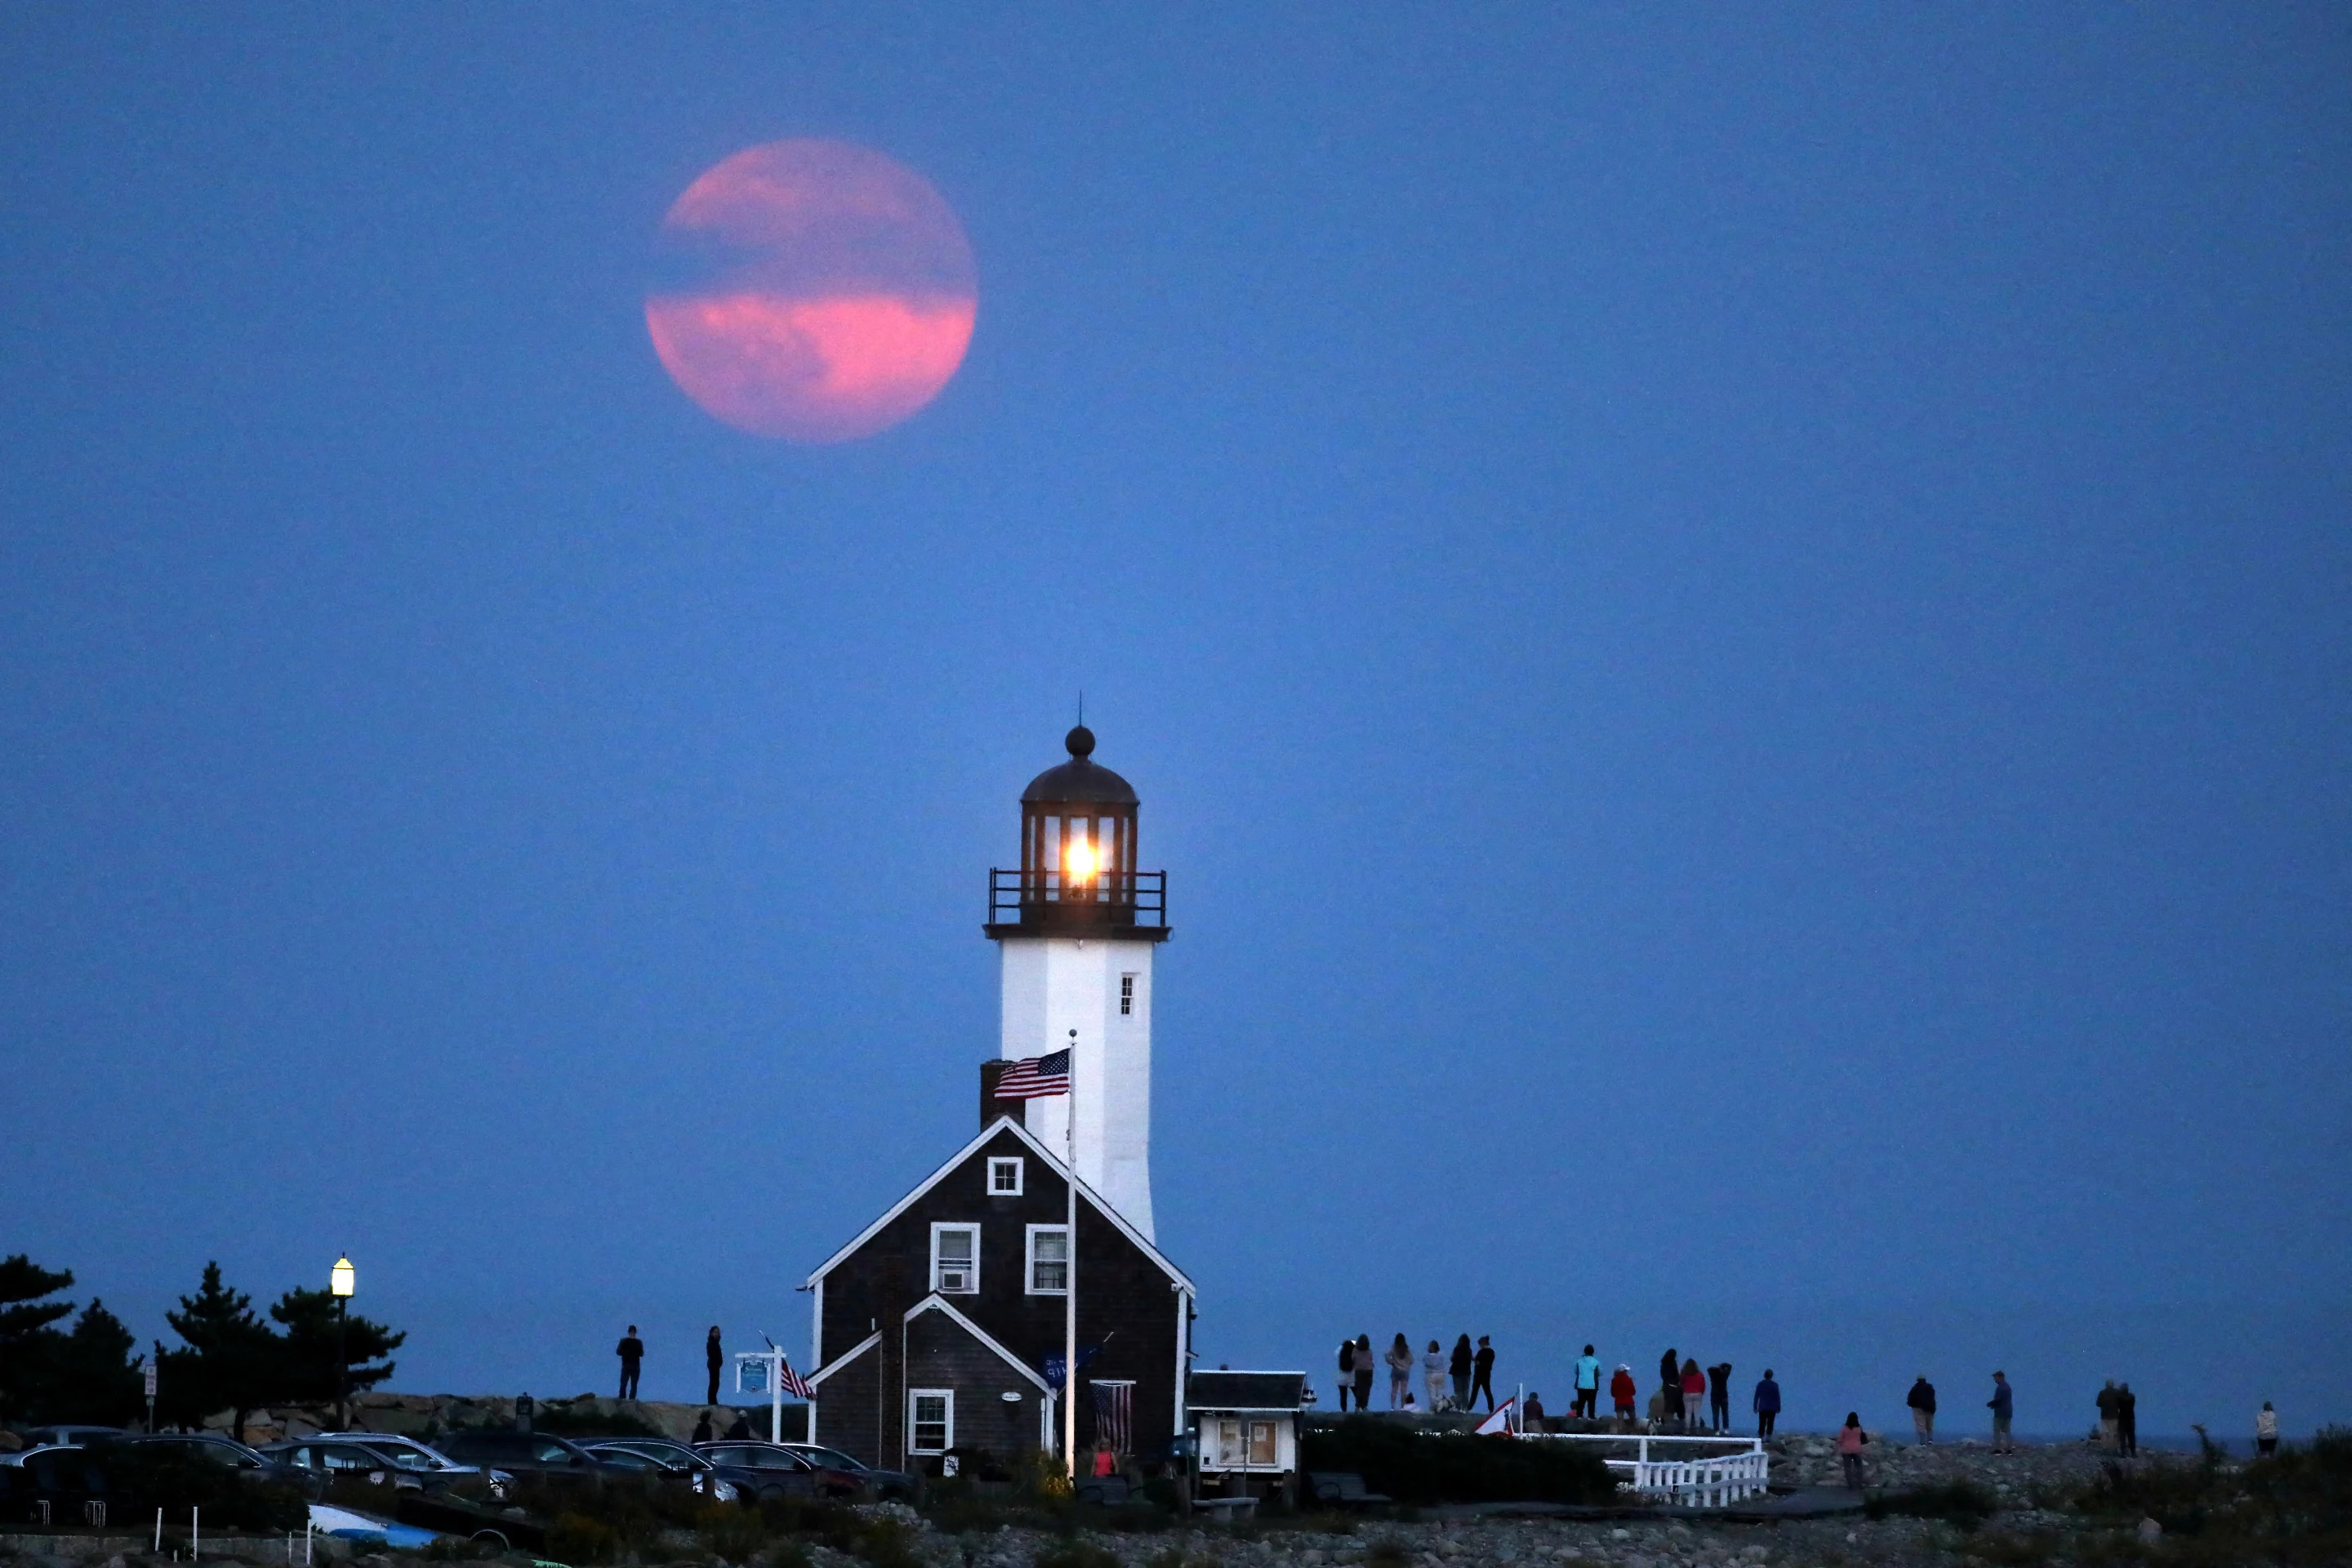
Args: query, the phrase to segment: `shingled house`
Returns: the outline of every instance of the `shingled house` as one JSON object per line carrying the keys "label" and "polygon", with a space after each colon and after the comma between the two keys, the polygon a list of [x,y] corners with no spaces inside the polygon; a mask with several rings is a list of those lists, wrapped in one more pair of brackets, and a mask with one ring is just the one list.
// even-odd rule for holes
{"label": "shingled house", "polygon": [[[805,1285],[814,1294],[809,1437],[884,1467],[936,1469],[947,1450],[982,1450],[1003,1460],[1060,1447],[1059,1390],[1048,1384],[1047,1360],[1063,1354],[1068,1274],[1066,1166],[1013,1115],[994,1114],[976,1137],[814,1272]],[[1118,1451],[1153,1458],[1186,1426],[1184,1387],[1195,1287],[1138,1228],[1082,1181],[1077,1238],[1078,1442],[1082,1451],[1105,1439]],[[1001,1109],[983,1090],[983,1116]]]}

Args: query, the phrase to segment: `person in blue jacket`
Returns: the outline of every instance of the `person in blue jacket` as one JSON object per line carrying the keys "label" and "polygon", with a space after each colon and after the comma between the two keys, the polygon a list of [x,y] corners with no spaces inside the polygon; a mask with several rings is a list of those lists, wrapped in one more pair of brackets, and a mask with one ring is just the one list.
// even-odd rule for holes
{"label": "person in blue jacket", "polygon": [[1601,1384],[1601,1366],[1594,1352],[1594,1345],[1588,1343],[1575,1366],[1576,1401],[1571,1413],[1590,1420],[1597,1417],[1597,1401]]}
{"label": "person in blue jacket", "polygon": [[2003,1372],[1997,1371],[1993,1373],[1994,1384],[1993,1397],[1988,1402],[1993,1419],[1993,1452],[1998,1453],[2013,1453],[2014,1449],[2011,1427],[2013,1414],[2013,1394]]}
{"label": "person in blue jacket", "polygon": [[1776,1418],[1781,1408],[1781,1394],[1772,1369],[1768,1368],[1755,1388],[1751,1404],[1757,1417],[1759,1438],[1773,1436]]}

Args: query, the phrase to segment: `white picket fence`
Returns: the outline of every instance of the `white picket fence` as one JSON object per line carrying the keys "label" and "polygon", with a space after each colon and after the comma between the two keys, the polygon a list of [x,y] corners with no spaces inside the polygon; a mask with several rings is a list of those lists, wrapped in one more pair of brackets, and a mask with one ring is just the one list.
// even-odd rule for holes
{"label": "white picket fence", "polygon": [[1769,1457],[1758,1438],[1633,1435],[1522,1433],[1527,1440],[1577,1443],[1601,1447],[1601,1459],[1624,1485],[1642,1496],[1675,1506],[1699,1508],[1723,1507],[1768,1489]]}

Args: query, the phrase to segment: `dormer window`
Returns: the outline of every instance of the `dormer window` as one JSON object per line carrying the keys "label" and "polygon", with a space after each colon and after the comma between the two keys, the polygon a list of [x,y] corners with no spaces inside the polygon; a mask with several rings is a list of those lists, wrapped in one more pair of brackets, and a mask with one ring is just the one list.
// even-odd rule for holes
{"label": "dormer window", "polygon": [[987,1192],[992,1197],[1020,1196],[1024,1191],[1025,1161],[1019,1157],[991,1157],[987,1163],[988,1180]]}

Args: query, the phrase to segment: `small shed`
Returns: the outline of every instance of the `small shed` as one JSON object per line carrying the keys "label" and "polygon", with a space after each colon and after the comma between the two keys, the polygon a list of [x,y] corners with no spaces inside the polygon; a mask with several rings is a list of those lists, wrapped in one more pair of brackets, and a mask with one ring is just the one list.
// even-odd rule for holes
{"label": "small shed", "polygon": [[1288,1503],[1296,1504],[1300,1415],[1308,1379],[1305,1372],[1193,1371],[1189,1381],[1187,1403],[1192,1423],[1201,1498],[1265,1497],[1279,1492]]}

